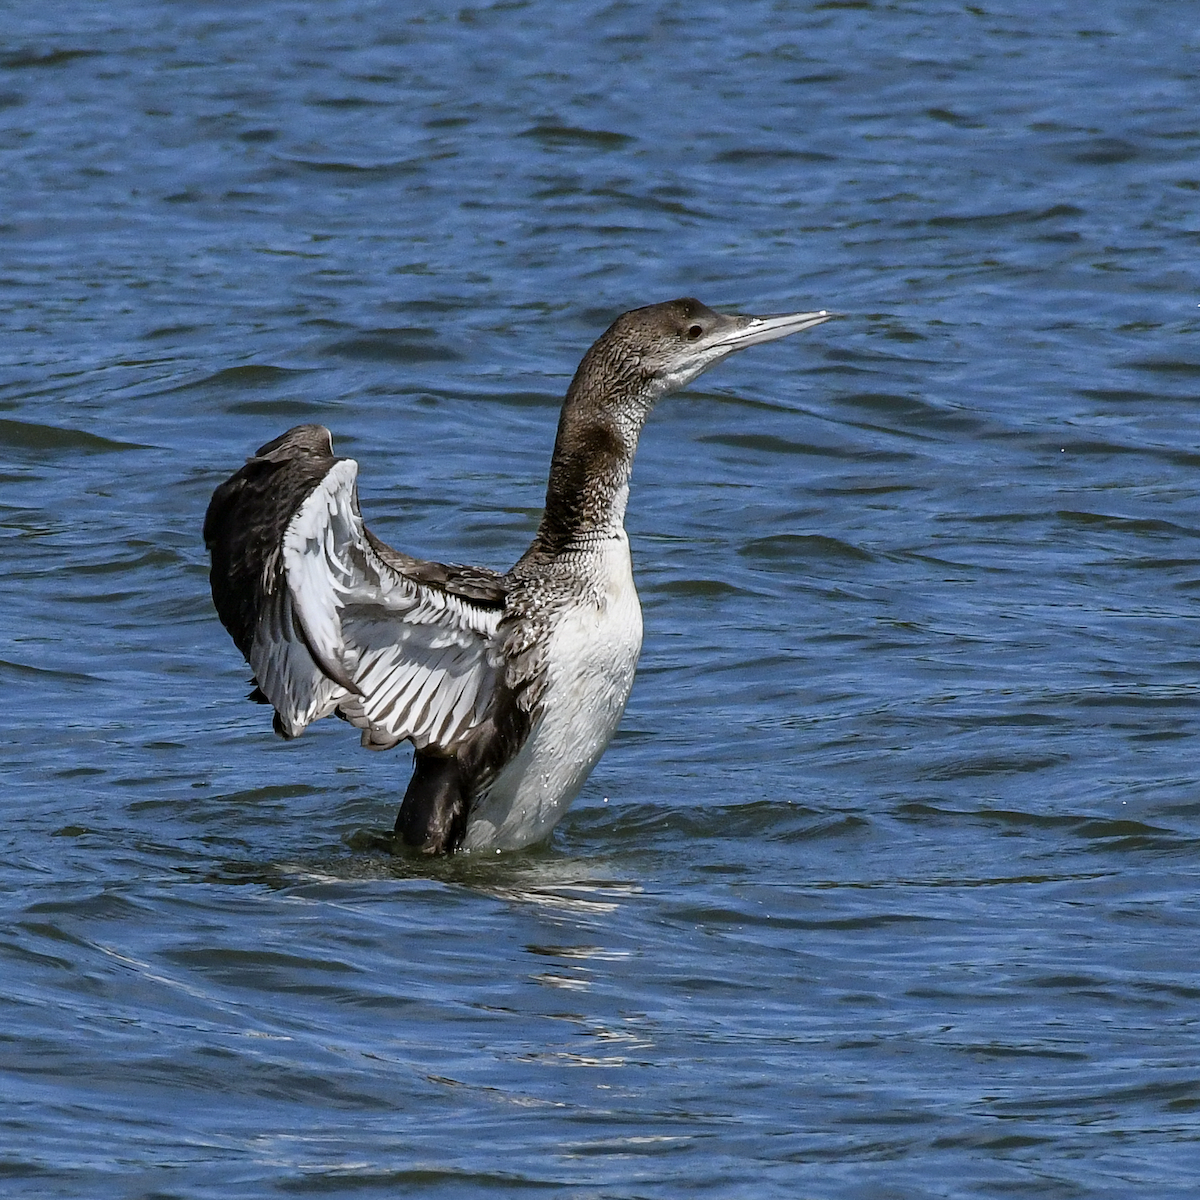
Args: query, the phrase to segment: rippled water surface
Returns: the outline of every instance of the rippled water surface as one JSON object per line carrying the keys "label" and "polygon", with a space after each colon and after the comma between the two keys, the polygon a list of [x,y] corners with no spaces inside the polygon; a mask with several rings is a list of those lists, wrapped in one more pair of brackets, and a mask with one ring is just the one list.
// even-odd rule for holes
{"label": "rippled water surface", "polygon": [[[1194,1196],[1200,1161],[1200,789],[1197,784],[1200,143],[1200,19],[1192,4],[871,2],[372,4],[113,2],[10,6],[0,36],[0,534],[3,538],[0,1117],[0,1191],[22,1197],[476,1196],[909,1198]],[[739,357],[659,408],[639,451],[629,520],[648,636],[623,729],[546,849],[422,864],[381,852],[408,773],[406,754],[366,755],[337,721],[279,743],[209,602],[200,524],[210,491],[250,450],[294,423],[319,420],[361,464],[363,507],[383,538],[423,556],[507,567],[535,529],[559,399],[583,350],[622,309],[683,294],[743,312],[829,307],[847,318]]]}

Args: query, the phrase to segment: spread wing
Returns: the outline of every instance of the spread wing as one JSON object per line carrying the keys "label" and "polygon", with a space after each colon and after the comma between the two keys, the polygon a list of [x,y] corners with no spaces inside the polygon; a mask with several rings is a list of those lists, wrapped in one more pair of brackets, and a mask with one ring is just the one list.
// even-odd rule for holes
{"label": "spread wing", "polygon": [[504,667],[495,636],[507,595],[503,578],[491,571],[425,562],[391,550],[364,528],[356,493],[357,463],[333,455],[330,433],[322,426],[300,426],[265,446],[214,494],[205,522],[205,539],[212,554],[212,589],[219,616],[250,663],[260,690],[276,709],[276,730],[286,737],[297,737],[310,722],[336,711],[363,730],[363,744],[380,750],[410,738],[417,747],[452,752],[483,719]]}

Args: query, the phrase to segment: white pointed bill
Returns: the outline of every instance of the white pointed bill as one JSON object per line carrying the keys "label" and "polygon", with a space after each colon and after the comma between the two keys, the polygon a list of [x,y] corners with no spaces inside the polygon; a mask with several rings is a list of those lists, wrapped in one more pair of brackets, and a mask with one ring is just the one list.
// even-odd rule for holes
{"label": "white pointed bill", "polygon": [[838,315],[827,311],[822,311],[762,316],[730,316],[726,318],[730,324],[717,329],[709,345],[725,347],[730,351],[740,350],[750,346],[778,339],[816,326]]}

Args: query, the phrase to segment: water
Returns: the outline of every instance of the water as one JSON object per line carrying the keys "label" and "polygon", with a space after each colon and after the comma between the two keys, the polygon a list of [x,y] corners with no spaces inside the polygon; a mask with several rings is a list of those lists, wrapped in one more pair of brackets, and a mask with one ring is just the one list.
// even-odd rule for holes
{"label": "water", "polygon": [[[4,178],[0,233],[0,505],[4,574],[0,992],[4,1193],[24,1197],[478,1196],[847,1198],[1193,1196],[1200,1159],[1196,596],[1200,589],[1197,22],[1193,6],[1104,2],[983,6],[938,2],[430,5],[117,2],[9,10],[0,51]],[[300,421],[323,421],[362,466],[364,509],[382,537],[417,554],[507,567],[534,531],[559,397],[584,348],[624,308],[685,294],[748,312],[833,307],[848,318],[736,358],[655,413],[639,453],[629,523],[648,627],[642,667],[621,733],[546,850],[426,864],[380,853],[408,773],[404,754],[369,756],[337,721],[285,746],[245,695],[247,671],[211,612],[199,529],[210,490],[258,444]]]}

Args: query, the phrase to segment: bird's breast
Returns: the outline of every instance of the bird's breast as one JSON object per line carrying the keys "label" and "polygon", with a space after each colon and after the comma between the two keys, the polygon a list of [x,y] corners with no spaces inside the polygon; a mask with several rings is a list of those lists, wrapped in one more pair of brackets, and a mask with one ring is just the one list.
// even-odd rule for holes
{"label": "bird's breast", "polygon": [[544,647],[545,683],[538,717],[522,749],[501,772],[485,795],[477,800],[464,843],[464,848],[516,848],[544,840],[564,813],[615,733],[631,689],[642,640],[641,611],[632,575],[628,541],[623,532],[603,544],[586,573],[586,584],[569,592],[547,622]]}

